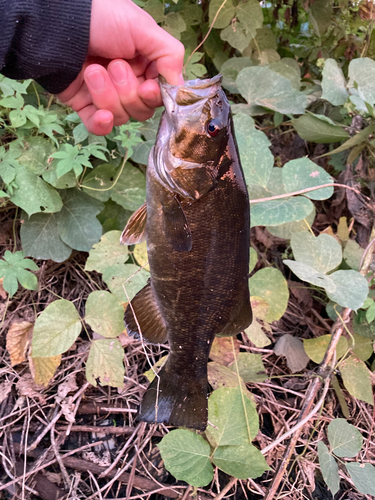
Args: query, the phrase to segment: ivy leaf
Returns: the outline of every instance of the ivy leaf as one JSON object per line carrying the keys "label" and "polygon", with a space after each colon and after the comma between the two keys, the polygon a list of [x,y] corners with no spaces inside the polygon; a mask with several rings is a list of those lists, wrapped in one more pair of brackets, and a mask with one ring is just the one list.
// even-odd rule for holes
{"label": "ivy leaf", "polygon": [[221,31],[220,36],[222,40],[226,41],[234,48],[242,52],[248,46],[255,35],[253,32],[249,31],[244,23],[238,21],[232,25],[227,26],[226,28]]}
{"label": "ivy leaf", "polygon": [[123,265],[117,264],[119,265],[114,265],[105,269],[103,273],[103,279],[106,283],[109,289],[117,298],[120,302],[125,303],[132,299],[137,292],[146,285],[147,281],[149,278],[149,273],[134,264],[127,264]]}
{"label": "ivy leaf", "polygon": [[73,130],[73,134],[75,146],[79,143],[81,143],[87,139],[89,135],[89,133],[84,124],[81,121]]}
{"label": "ivy leaf", "polygon": [[118,302],[117,298],[109,292],[99,290],[91,293],[88,297],[86,304],[86,311],[85,320],[96,333],[108,338],[120,335],[125,328],[124,323],[124,309]]}
{"label": "ivy leaf", "polygon": [[68,259],[71,255],[72,249],[61,240],[58,229],[56,218],[54,214],[37,213],[28,218],[25,213],[22,215],[24,222],[21,226],[20,232],[22,247],[26,256],[30,256],[36,259],[41,259],[46,260],[50,259],[56,262],[62,262]]}
{"label": "ivy leaf", "polygon": [[239,385],[235,388],[221,388],[214,391],[210,396],[208,400],[208,419],[214,426],[207,426],[206,433],[207,438],[213,447],[230,445],[235,446],[251,442],[257,434],[259,429],[259,422],[257,412],[254,404],[242,390]]}
{"label": "ivy leaf", "polygon": [[243,444],[236,446],[219,446],[215,452],[213,458],[213,463],[228,475],[233,476],[239,479],[256,478],[260,476],[267,470],[271,470],[261,452],[256,447],[251,444]]}
{"label": "ivy leaf", "polygon": [[[319,364],[323,361],[324,356],[331,340],[331,335],[324,335],[317,338],[309,339],[303,339],[303,343],[305,351],[308,356],[314,363]],[[342,358],[348,349],[348,343],[346,337],[340,337],[336,349],[336,359],[338,360]]]}
{"label": "ivy leaf", "polygon": [[185,429],[172,430],[172,431],[165,435],[158,445],[166,469],[178,480],[182,480],[195,487],[200,487],[208,485],[213,478],[213,468],[210,461],[210,447],[203,437]]}
{"label": "ivy leaf", "polygon": [[307,141],[318,143],[333,143],[348,139],[349,137],[348,133],[341,127],[335,124],[325,116],[321,115],[315,115],[311,113],[299,117],[299,118],[292,120],[292,124],[301,138]]}
{"label": "ivy leaf", "polygon": [[102,227],[96,216],[103,208],[103,204],[97,200],[76,189],[70,189],[61,192],[63,203],[63,207],[60,212],[56,214],[57,225],[59,234],[63,242],[71,248],[82,251],[90,251],[93,245],[98,242],[102,234]]}
{"label": "ivy leaf", "polygon": [[134,147],[133,149],[133,153],[131,157],[131,158],[134,162],[146,165],[148,164],[149,155],[153,146],[154,146],[155,142],[154,138],[153,140],[148,140],[141,142]]}
{"label": "ivy leaf", "polygon": [[187,79],[193,79],[202,77],[207,71],[204,65],[198,63],[203,58],[204,54],[200,52],[196,52],[190,57],[192,51],[188,50],[185,53],[184,60],[185,68],[185,72]]}
{"label": "ivy leaf", "polygon": [[129,122],[118,127],[118,135],[113,138],[118,141],[121,146],[126,152],[128,158],[132,157],[134,146],[143,141],[138,135],[138,131],[142,124],[138,122]]}
{"label": "ivy leaf", "polygon": [[16,168],[20,166],[17,160],[20,154],[18,151],[11,149],[6,150],[4,146],[0,146],[0,175],[2,179],[5,184],[9,184],[15,179],[16,173]]}
{"label": "ivy leaf", "polygon": [[[227,0],[226,4],[221,9],[213,25],[214,28],[222,29],[227,27],[235,16],[235,8],[233,4],[232,0]],[[211,25],[216,15],[222,4],[222,0],[211,0],[209,4],[209,24]]]}
{"label": "ivy leaf", "polygon": [[51,186],[38,176],[29,171],[24,166],[20,166],[16,167],[16,174],[15,181],[17,188],[11,197],[11,201],[16,205],[22,208],[29,216],[41,212],[50,213],[59,212],[62,207],[62,201],[59,193]]}
{"label": "ivy leaf", "polygon": [[139,169],[133,166],[128,161],[124,167],[123,171],[117,183],[114,187],[112,192],[111,199],[126,209],[133,211],[140,207],[144,202],[146,198],[146,181],[145,177]]}
{"label": "ivy leaf", "polygon": [[24,166],[29,171],[37,175],[40,175],[44,173],[48,167],[48,159],[55,149],[49,140],[39,136],[33,137],[32,135],[23,141],[23,150],[18,158],[18,163]]}
{"label": "ivy leaf", "polygon": [[352,396],[373,405],[374,401],[372,390],[371,374],[365,363],[355,356],[351,355],[340,364],[340,370],[343,381],[345,387]]}
{"label": "ivy leaf", "polygon": [[40,118],[40,124],[38,128],[38,133],[41,134],[43,133],[52,139],[55,143],[58,148],[59,146],[58,141],[54,133],[57,133],[61,135],[65,135],[64,127],[63,129],[62,125],[62,121],[58,117],[58,116],[55,112],[44,109],[43,114]]}
{"label": "ivy leaf", "polygon": [[[282,169],[282,176],[286,192],[293,192],[308,188],[330,183],[333,183],[333,178],[322,168],[317,165],[307,158],[300,158],[298,159],[287,162]],[[305,193],[304,196],[314,200],[322,200],[330,198],[333,193],[333,186],[332,186]]]}
{"label": "ivy leaf", "polygon": [[251,208],[251,227],[260,226],[274,226],[305,219],[310,215],[314,207],[310,200],[302,196],[296,196],[294,197],[255,203]]}
{"label": "ivy leaf", "polygon": [[343,105],[346,101],[349,95],[346,87],[346,83],[345,78],[341,69],[337,64],[336,60],[332,59],[327,59],[324,64],[322,75],[322,90],[323,88],[322,98],[328,101],[335,106]]}
{"label": "ivy leaf", "polygon": [[292,234],[291,245],[294,257],[296,261],[307,265],[320,272],[325,273],[334,269],[340,265],[342,260],[342,250],[340,245],[335,238],[326,234],[321,234],[317,237],[307,232],[301,232]]}
{"label": "ivy leaf", "polygon": [[60,299],[50,303],[47,307],[38,317],[35,323],[32,344],[32,357],[49,357],[64,353],[70,348],[77,338],[81,331],[81,322],[80,317],[73,303],[64,299]]}
{"label": "ivy leaf", "polygon": [[92,342],[86,365],[86,380],[96,387],[98,382],[102,385],[107,385],[113,387],[123,387],[124,383],[124,375],[125,373],[123,361],[124,357],[124,351],[118,339],[99,339]]}
{"label": "ivy leaf", "polygon": [[335,287],[333,291],[327,291],[328,297],[333,301],[344,307],[349,307],[355,311],[361,308],[368,295],[369,288],[366,278],[358,272],[353,270],[339,270],[330,275],[330,277],[333,281]]}
{"label": "ivy leaf", "polygon": [[90,251],[85,267],[85,271],[96,271],[100,273],[104,273],[106,269],[112,266],[125,264],[125,263],[128,258],[128,246],[120,244],[121,231],[111,231],[104,234],[99,242],[93,246],[93,247]]}
{"label": "ivy leaf", "polygon": [[9,293],[10,299],[15,294],[18,288],[18,283],[22,285],[25,289],[33,290],[37,289],[37,277],[26,269],[29,269],[35,271],[39,270],[38,266],[30,259],[25,259],[22,251],[12,253],[7,249],[4,254],[4,258],[0,260],[0,278],[4,278],[2,284],[5,291]]}
{"label": "ivy leaf", "polygon": [[346,462],[345,465],[352,480],[355,486],[360,493],[367,495],[375,496],[375,467],[367,462],[363,464],[355,462]]}
{"label": "ivy leaf", "polygon": [[293,88],[291,82],[286,78],[266,67],[262,66],[246,67],[240,72],[236,80],[236,84],[241,94],[251,106],[255,104],[284,114],[303,114],[308,102],[306,96],[302,93]]}
{"label": "ivy leaf", "polygon": [[333,496],[339,491],[340,478],[338,472],[338,468],[337,464],[335,460],[330,453],[326,445],[321,441],[319,441],[317,446],[318,450],[319,463],[321,468],[323,478],[327,485]]}
{"label": "ivy leaf", "polygon": [[105,202],[109,200],[112,193],[112,189],[109,189],[113,186],[116,176],[116,169],[115,165],[108,163],[104,163],[96,167],[85,176],[82,186],[83,191],[88,195],[99,200],[100,201]]}
{"label": "ivy leaf", "polygon": [[363,437],[356,427],[350,424],[344,419],[340,418],[336,418],[329,423],[327,431],[328,433],[328,439],[333,453],[337,456],[351,458],[356,456],[362,448],[363,442]]}
{"label": "ivy leaf", "polygon": [[220,69],[220,71],[223,77],[222,86],[227,90],[232,93],[239,93],[236,83],[237,77],[240,71],[246,67],[254,65],[253,64],[249,57],[233,57],[224,62]]}
{"label": "ivy leaf", "polygon": [[269,322],[277,321],[282,317],[286,310],[289,298],[289,292],[287,283],[282,273],[277,269],[270,267],[264,268],[255,273],[249,280],[249,286],[252,296],[259,297],[267,302],[269,309],[264,319]]}

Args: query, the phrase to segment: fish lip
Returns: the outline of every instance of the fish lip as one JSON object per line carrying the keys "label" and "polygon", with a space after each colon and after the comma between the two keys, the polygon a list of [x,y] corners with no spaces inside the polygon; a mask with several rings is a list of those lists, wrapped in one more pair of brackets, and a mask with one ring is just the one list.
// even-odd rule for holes
{"label": "fish lip", "polygon": [[181,87],[185,87],[189,89],[203,89],[211,87],[214,85],[222,82],[223,76],[219,74],[211,78],[205,79],[199,79],[189,80],[185,81],[183,85],[172,85],[168,83],[162,75],[159,75],[159,85],[164,88],[174,89]]}

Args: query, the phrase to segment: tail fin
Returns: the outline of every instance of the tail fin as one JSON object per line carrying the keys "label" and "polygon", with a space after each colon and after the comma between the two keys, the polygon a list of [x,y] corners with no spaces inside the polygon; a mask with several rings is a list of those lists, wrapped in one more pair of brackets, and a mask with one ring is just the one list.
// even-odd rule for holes
{"label": "tail fin", "polygon": [[207,425],[207,418],[208,414],[207,405],[207,378],[199,379],[187,379],[169,368],[168,363],[166,364],[152,382],[145,394],[139,410],[138,417],[140,421],[163,423],[174,426],[191,428],[203,431]]}

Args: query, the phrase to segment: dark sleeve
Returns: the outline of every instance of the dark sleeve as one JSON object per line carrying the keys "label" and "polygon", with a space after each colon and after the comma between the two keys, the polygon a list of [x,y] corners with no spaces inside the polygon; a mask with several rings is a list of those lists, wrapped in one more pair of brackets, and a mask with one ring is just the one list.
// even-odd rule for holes
{"label": "dark sleeve", "polygon": [[85,60],[89,42],[91,7],[91,0],[0,0],[0,72],[7,77],[15,79],[33,78],[51,93],[59,93],[69,86],[79,73]]}

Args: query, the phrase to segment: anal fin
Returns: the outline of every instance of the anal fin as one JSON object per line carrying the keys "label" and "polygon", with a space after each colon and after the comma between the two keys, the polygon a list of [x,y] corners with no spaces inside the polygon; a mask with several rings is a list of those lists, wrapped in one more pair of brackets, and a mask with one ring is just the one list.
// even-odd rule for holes
{"label": "anal fin", "polygon": [[250,301],[250,299],[244,300],[240,309],[232,320],[227,323],[227,324],[221,332],[216,335],[220,337],[225,336],[234,336],[243,331],[251,324],[252,320],[252,311]]}
{"label": "anal fin", "polygon": [[190,251],[192,247],[192,238],[190,229],[187,222],[185,214],[177,198],[174,196],[171,197],[162,204],[163,216],[163,228],[166,239],[172,246],[175,251]]}
{"label": "anal fin", "polygon": [[146,201],[140,208],[135,211],[128,221],[124,230],[121,235],[120,239],[120,243],[130,245],[141,243],[145,240],[145,236],[147,217],[147,206]]}
{"label": "anal fin", "polygon": [[125,314],[125,323],[128,334],[139,338],[141,337],[147,342],[154,344],[163,343],[167,338],[167,329],[164,321],[160,313],[156,300],[152,291],[150,279],[145,287],[138,292],[131,301],[131,306],[128,304]]}

